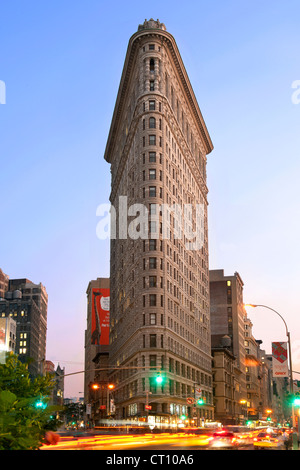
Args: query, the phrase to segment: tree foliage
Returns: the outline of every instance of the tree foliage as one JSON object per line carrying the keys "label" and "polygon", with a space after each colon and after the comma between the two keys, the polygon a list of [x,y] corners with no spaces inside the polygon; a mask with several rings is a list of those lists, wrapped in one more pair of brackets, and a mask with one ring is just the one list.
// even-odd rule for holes
{"label": "tree foliage", "polygon": [[[8,356],[5,364],[0,364],[0,450],[34,450],[40,448],[43,442],[46,430],[51,429],[51,416],[57,409],[58,407],[48,406],[49,396],[54,386],[53,377],[49,374],[31,379],[29,374],[27,365],[20,362],[16,356],[12,354]],[[43,407],[38,405],[43,403]]]}

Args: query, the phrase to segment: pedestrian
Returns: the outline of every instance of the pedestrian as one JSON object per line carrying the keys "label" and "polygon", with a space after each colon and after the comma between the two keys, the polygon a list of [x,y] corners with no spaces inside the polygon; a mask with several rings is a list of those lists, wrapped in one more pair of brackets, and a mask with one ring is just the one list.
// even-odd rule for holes
{"label": "pedestrian", "polygon": [[290,437],[286,430],[285,429],[282,435],[283,440],[285,448],[285,450],[289,450],[289,445]]}

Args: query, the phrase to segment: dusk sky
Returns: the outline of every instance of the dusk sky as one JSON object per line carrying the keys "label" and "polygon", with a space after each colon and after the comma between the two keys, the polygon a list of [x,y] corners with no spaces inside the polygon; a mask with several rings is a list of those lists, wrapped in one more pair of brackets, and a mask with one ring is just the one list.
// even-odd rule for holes
{"label": "dusk sky", "polygon": [[[224,269],[226,276],[238,271],[243,280],[245,303],[264,304],[278,311],[285,319],[291,334],[294,371],[300,371],[300,203],[300,90],[300,68],[299,55],[300,33],[300,0],[239,0],[151,1],[148,5],[140,1],[54,0],[47,2],[36,0],[13,0],[1,2],[0,53],[0,83],[6,87],[6,101],[0,105],[1,209],[0,268],[11,278],[26,278],[45,286],[49,297],[48,310],[47,359],[65,368],[66,375],[84,369],[84,333],[86,326],[86,290],[90,280],[109,276],[109,240],[98,240],[96,233],[98,205],[110,202],[110,166],[103,158],[129,39],[146,19],[159,19],[175,38],[215,149],[208,157],[209,237],[210,269]],[[284,323],[275,314],[265,309],[248,310],[255,338],[263,340],[262,349],[271,354],[271,341],[286,341]],[[83,374],[65,378],[65,397],[83,396]]]}

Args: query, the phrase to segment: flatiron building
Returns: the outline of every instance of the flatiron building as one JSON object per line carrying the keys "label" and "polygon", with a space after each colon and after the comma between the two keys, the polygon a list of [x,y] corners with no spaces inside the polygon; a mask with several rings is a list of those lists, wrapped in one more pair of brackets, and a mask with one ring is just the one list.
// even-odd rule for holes
{"label": "flatiron building", "polygon": [[[157,426],[170,426],[178,424],[183,414],[194,424],[213,419],[209,293],[206,161],[213,146],[181,57],[174,38],[158,20],[151,19],[138,26],[137,32],[130,37],[105,152],[105,159],[111,166],[111,202],[110,337],[109,355],[110,381],[116,385],[112,395],[114,415],[117,419],[147,420]],[[199,406],[195,401],[199,397],[203,400]]]}

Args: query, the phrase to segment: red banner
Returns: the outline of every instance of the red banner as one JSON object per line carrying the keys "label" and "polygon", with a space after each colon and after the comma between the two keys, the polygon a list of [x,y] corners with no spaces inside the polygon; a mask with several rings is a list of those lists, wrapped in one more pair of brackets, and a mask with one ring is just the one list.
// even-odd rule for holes
{"label": "red banner", "polygon": [[272,359],[273,377],[288,377],[289,375],[288,366],[288,362],[287,343],[285,342],[273,342],[272,345]]}
{"label": "red banner", "polygon": [[106,288],[103,289],[99,288],[92,289],[91,309],[92,313],[91,332],[91,340],[92,344],[97,345],[109,345],[109,341],[110,303],[110,289]]}

